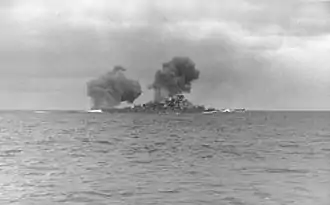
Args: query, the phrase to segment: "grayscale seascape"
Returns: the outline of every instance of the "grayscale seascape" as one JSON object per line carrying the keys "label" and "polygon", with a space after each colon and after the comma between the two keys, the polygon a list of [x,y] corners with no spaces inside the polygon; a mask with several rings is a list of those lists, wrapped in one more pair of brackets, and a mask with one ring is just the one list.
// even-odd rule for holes
{"label": "grayscale seascape", "polygon": [[80,0],[0,0],[0,205],[330,205],[330,0]]}
{"label": "grayscale seascape", "polygon": [[325,205],[329,203],[330,149],[330,112],[272,112],[220,113],[212,115],[193,114],[173,115],[141,114],[112,114],[51,112],[47,113],[13,112],[0,112],[1,145],[0,156],[0,204],[25,205],[35,204],[46,205],[60,204],[91,205],[128,204],[141,205],[152,204],[173,205],[186,204],[195,205],[199,204],[230,205],[288,205],[292,204],[307,205]]}

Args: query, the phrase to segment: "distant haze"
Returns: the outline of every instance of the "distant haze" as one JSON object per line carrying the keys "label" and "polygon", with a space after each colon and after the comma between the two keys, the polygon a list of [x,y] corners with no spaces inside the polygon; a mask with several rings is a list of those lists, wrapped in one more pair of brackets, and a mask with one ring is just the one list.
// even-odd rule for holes
{"label": "distant haze", "polygon": [[137,98],[136,103],[146,102],[153,98],[153,91],[147,88],[153,81],[156,71],[162,69],[163,63],[168,62],[175,56],[187,56],[193,61],[200,72],[198,80],[194,81],[191,91],[187,96],[193,103],[219,107],[242,107],[250,109],[330,109],[330,4],[326,1],[308,0],[210,0],[206,1],[196,0],[68,0],[0,0],[0,53],[0,109],[90,109],[90,100],[86,93],[86,83],[110,71],[117,65],[127,68],[126,77],[140,82],[143,93]]}

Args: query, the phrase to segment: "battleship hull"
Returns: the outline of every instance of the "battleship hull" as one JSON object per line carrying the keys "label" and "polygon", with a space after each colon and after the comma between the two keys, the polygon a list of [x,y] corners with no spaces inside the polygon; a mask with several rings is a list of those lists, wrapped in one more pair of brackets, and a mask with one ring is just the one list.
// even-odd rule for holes
{"label": "battleship hull", "polygon": [[140,107],[138,108],[120,108],[122,109],[116,108],[102,109],[102,112],[105,113],[148,113],[153,114],[151,113],[158,114],[162,114],[181,113],[203,113],[205,109],[201,107],[190,108],[182,109],[173,109],[159,108],[153,109],[151,108],[147,109]]}
{"label": "battleship hull", "polygon": [[[104,113],[147,113],[164,114],[168,114],[175,113],[173,114],[186,113],[195,113],[212,114],[216,113],[221,112],[221,111],[214,108],[210,108],[206,109],[204,106],[194,105],[192,103],[185,99],[183,95],[176,95],[171,97],[170,97],[161,102],[149,102],[145,104],[139,105],[135,105],[130,107],[118,108],[104,108],[99,110]],[[224,111],[229,111],[229,108]]]}

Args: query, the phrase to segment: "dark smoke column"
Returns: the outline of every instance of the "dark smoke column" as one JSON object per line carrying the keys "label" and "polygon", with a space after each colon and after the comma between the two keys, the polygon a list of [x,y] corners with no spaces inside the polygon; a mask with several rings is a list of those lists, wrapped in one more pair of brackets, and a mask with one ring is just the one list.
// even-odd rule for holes
{"label": "dark smoke column", "polygon": [[90,81],[87,84],[87,92],[88,96],[92,98],[92,109],[104,109],[111,108],[123,102],[133,103],[135,99],[139,97],[142,93],[140,83],[137,81],[125,78],[124,72],[126,69],[120,66],[115,66],[113,70],[98,78]]}
{"label": "dark smoke column", "polygon": [[190,58],[186,57],[174,57],[172,60],[166,63],[163,63],[163,67],[162,70],[158,70],[155,75],[154,83],[149,87],[154,89],[155,93],[154,100],[157,102],[161,101],[165,98],[178,94],[180,94],[184,92],[189,93],[191,90],[191,85],[192,81],[197,80],[199,77],[200,71],[195,68],[195,64]]}

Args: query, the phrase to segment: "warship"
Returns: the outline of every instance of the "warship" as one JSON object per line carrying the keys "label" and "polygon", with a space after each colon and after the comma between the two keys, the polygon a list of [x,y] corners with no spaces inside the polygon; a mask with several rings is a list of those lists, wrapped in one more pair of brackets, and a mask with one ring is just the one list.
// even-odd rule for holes
{"label": "warship", "polygon": [[94,113],[146,113],[153,114],[151,113],[158,114],[170,114],[197,113],[205,114],[226,113],[243,113],[247,111],[243,108],[239,109],[225,109],[207,108],[202,105],[194,105],[189,101],[182,94],[178,94],[173,96],[166,98],[162,101],[155,101],[142,104],[136,105],[120,108],[103,108],[93,109],[87,112]]}
{"label": "warship", "polygon": [[[220,112],[229,113],[234,111],[229,109],[220,110],[213,108],[206,108],[200,105],[194,105],[186,99],[183,93],[190,93],[192,88],[192,82],[199,78],[200,71],[195,67],[195,63],[188,57],[177,57],[179,56],[173,58],[168,62],[163,63],[161,68],[155,72],[154,81],[147,87],[154,91],[154,100],[144,104],[134,105],[122,108],[115,107],[121,105],[122,101],[131,104],[142,94],[142,88],[139,81],[127,78],[124,73],[127,69],[118,65],[114,67],[112,71],[108,72],[101,76],[88,82],[87,85],[87,93],[90,98],[91,96],[92,109],[87,112],[94,113],[111,113],[115,112],[142,113],[163,113],[167,114],[172,113],[198,113],[211,114]],[[236,110],[240,112],[245,110]]]}
{"label": "warship", "polygon": [[189,101],[182,94],[178,94],[173,96],[164,99],[164,100],[157,102],[150,102],[138,105],[134,105],[129,107],[119,108],[105,108],[99,109],[104,113],[152,113],[163,114],[178,113],[176,114],[183,113],[215,113],[220,111],[214,108],[205,108],[204,106],[200,105],[194,105]]}

